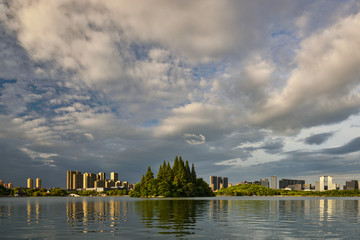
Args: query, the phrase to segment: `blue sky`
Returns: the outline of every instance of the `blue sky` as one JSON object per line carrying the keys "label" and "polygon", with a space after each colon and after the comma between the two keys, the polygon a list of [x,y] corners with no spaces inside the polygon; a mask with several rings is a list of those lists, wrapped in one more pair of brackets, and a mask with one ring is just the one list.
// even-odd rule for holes
{"label": "blue sky", "polygon": [[228,176],[230,182],[251,181],[276,175],[280,178],[301,178],[312,184],[322,175],[334,175],[334,181],[343,184],[345,180],[360,179],[360,49],[360,1],[198,1],[194,2],[174,1],[38,1],[4,1],[0,3],[0,142],[0,179],[24,187],[28,177],[41,177],[46,187],[66,187],[66,170],[78,170],[83,172],[118,171],[120,179],[136,183],[149,165],[157,172],[158,167],[164,160],[172,162],[175,156],[179,155],[195,164],[199,176],[207,180],[210,175]]}

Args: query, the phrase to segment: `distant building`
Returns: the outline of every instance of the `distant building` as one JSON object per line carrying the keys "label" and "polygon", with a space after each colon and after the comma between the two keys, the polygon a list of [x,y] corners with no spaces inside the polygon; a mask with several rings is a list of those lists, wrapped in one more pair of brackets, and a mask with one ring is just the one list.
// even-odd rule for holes
{"label": "distant building", "polygon": [[115,182],[115,187],[119,187],[122,186],[122,181],[119,181],[119,180]]}
{"label": "distant building", "polygon": [[269,180],[267,179],[260,179],[260,185],[265,187],[269,187]]}
{"label": "distant building", "polygon": [[84,173],[83,176],[83,188],[85,189],[90,188],[94,188],[94,184],[97,179],[97,175],[93,173]]}
{"label": "distant building", "polygon": [[336,190],[337,188],[337,184],[332,182],[332,176],[320,176],[319,186],[319,190],[318,191],[332,190]]}
{"label": "distant building", "polygon": [[99,179],[95,181],[94,186],[96,188],[105,188],[105,180],[101,180]]}
{"label": "distant building", "polygon": [[74,190],[78,189],[83,188],[83,176],[80,171],[67,171],[67,190]]}
{"label": "distant building", "polygon": [[252,182],[242,181],[239,183],[236,184],[238,185],[251,184],[252,184]]}
{"label": "distant building", "polygon": [[356,180],[352,180],[350,181],[346,181],[346,185],[344,186],[344,190],[354,190],[359,189],[358,181]]}
{"label": "distant building", "polygon": [[228,188],[229,187],[228,178],[229,177],[223,177],[223,186],[224,188]]}
{"label": "distant building", "polygon": [[114,183],[118,181],[118,173],[116,172],[111,172],[110,176],[112,177],[110,178]]}
{"label": "distant building", "polygon": [[34,188],[33,181],[33,179],[32,178],[28,178],[27,181],[27,188],[31,189]]}
{"label": "distant building", "polygon": [[105,188],[108,188],[115,187],[115,182],[112,180],[105,180]]}
{"label": "distant building", "polygon": [[271,176],[271,181],[270,188],[275,189],[277,189],[277,176]]}
{"label": "distant building", "polygon": [[290,188],[288,189],[299,191],[304,190],[303,185],[305,184],[295,184],[293,185],[288,185],[287,188]]}
{"label": "distant building", "polygon": [[210,177],[210,183],[209,185],[212,190],[212,191],[216,191],[222,188],[227,188],[228,186],[228,179],[227,177],[211,176]]}
{"label": "distant building", "polygon": [[305,184],[305,180],[301,180],[287,179],[281,179],[279,182],[279,189],[284,189],[288,187],[289,186],[299,184]]}
{"label": "distant building", "polygon": [[0,185],[3,185],[4,184],[3,180],[0,180]]}
{"label": "distant building", "polygon": [[308,191],[310,191],[312,189],[312,185],[310,184],[303,184],[303,190]]}
{"label": "distant building", "polygon": [[106,174],[103,172],[99,172],[98,175],[97,179],[100,180],[101,180],[105,181],[106,179]]}
{"label": "distant building", "polygon": [[39,189],[42,187],[42,182],[40,178],[36,178],[36,188]]}
{"label": "distant building", "polygon": [[218,180],[217,176],[210,176],[210,187],[212,191],[216,191],[217,189],[217,185],[218,187],[217,182],[217,178]]}
{"label": "distant building", "polygon": [[5,183],[4,186],[9,189],[13,189],[14,188],[13,183]]}

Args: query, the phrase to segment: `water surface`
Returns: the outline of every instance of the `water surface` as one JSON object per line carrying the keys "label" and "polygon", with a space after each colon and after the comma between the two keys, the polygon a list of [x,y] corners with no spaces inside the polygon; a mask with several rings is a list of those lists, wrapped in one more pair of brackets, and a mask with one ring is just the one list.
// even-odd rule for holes
{"label": "water surface", "polygon": [[81,197],[77,198],[65,197],[33,197],[29,198],[0,198],[0,239],[113,239],[192,239],[338,239],[357,239],[360,233],[359,225],[360,219],[360,198],[279,197],[226,197],[204,198],[170,199],[141,199],[125,197]]}

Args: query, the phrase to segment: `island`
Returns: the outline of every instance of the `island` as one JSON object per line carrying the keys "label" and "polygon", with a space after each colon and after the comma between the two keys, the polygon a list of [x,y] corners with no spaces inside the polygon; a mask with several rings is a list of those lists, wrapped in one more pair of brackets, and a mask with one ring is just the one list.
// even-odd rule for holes
{"label": "island", "polygon": [[142,175],[141,182],[136,184],[133,191],[129,192],[131,197],[210,197],[215,195],[206,182],[201,178],[197,178],[195,169],[193,163],[191,169],[187,160],[184,162],[181,157],[176,156],[172,168],[169,162],[164,161],[162,165],[160,165],[156,179],[149,165],[146,174]]}

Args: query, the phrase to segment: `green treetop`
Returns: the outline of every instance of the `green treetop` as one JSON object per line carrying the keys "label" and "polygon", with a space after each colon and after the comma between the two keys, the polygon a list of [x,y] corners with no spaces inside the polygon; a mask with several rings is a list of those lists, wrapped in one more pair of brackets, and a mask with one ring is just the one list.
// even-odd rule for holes
{"label": "green treetop", "polygon": [[135,197],[163,196],[164,197],[185,197],[208,196],[215,196],[205,181],[200,178],[196,178],[196,174],[194,164],[192,164],[191,171],[187,160],[185,164],[180,155],[178,158],[176,155],[172,169],[169,163],[163,162],[163,164],[159,166],[159,171],[156,178],[154,180],[154,175],[151,170],[150,165],[145,175],[143,175],[140,183],[135,185],[134,191],[130,192],[130,196]]}

